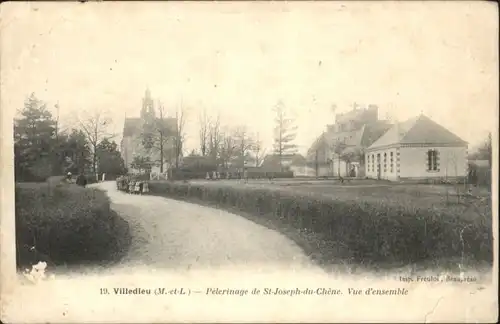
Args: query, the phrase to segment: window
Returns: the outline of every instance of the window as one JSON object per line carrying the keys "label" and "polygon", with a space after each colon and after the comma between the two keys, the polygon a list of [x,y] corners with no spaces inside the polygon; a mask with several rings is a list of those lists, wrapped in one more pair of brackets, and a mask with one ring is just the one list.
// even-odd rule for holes
{"label": "window", "polygon": [[439,171],[438,166],[438,151],[433,149],[427,152],[427,170],[430,171]]}
{"label": "window", "polygon": [[390,153],[390,172],[393,173],[394,171],[394,160],[393,155],[394,155],[392,151]]}
{"label": "window", "polygon": [[387,172],[387,154],[388,153],[384,152],[384,173]]}

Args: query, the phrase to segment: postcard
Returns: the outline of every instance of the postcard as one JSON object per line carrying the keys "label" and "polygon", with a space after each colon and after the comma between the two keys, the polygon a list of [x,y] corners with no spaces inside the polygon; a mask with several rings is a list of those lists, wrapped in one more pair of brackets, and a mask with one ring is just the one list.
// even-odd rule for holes
{"label": "postcard", "polygon": [[7,2],[0,5],[1,235],[1,321],[9,323],[336,322],[429,323],[433,322],[486,323],[498,320],[498,154],[498,106],[499,102],[498,7],[492,2],[387,1],[267,2],[235,1],[213,2],[98,2]]}

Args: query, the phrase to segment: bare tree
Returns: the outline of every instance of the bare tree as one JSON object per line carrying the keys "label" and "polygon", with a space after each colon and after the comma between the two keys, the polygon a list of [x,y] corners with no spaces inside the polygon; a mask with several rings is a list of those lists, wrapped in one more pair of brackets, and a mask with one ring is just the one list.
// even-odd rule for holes
{"label": "bare tree", "polygon": [[218,160],[220,156],[220,146],[222,142],[222,135],[220,127],[220,115],[216,119],[209,123],[208,132],[208,154],[211,158],[214,164],[216,165],[218,164]]}
{"label": "bare tree", "polygon": [[166,115],[164,105],[158,100],[158,116],[154,118],[145,121],[142,134],[142,143],[145,149],[149,151],[153,150],[158,152],[160,156],[159,158],[160,172],[163,173],[164,169],[165,156],[167,152],[169,142],[175,135],[175,130],[176,126],[170,124]]}
{"label": "bare tree", "polygon": [[276,115],[275,120],[274,139],[274,143],[273,147],[274,153],[279,157],[280,169],[283,170],[282,159],[283,155],[290,154],[295,154],[297,151],[297,145],[292,142],[296,139],[297,131],[297,127],[294,123],[294,120],[287,116],[286,111],[284,104],[280,101],[274,108]]}
{"label": "bare tree", "polygon": [[176,123],[176,130],[175,130],[173,147],[175,158],[175,164],[176,168],[179,168],[179,161],[183,154],[183,149],[185,138],[185,120],[186,110],[181,102],[181,106],[176,110],[176,117],[175,115]]}
{"label": "bare tree", "polygon": [[234,136],[237,143],[237,155],[239,162],[240,168],[244,168],[246,162],[254,145],[254,141],[249,134],[245,126],[239,126],[235,131]]}
{"label": "bare tree", "polygon": [[[345,143],[339,140],[337,140],[333,145],[332,149],[334,153],[338,160],[337,163],[337,168],[339,178],[340,176],[340,162],[343,160],[345,160],[345,156],[343,154],[344,151],[346,147],[347,147]],[[332,161],[333,163],[333,158]]]}
{"label": "bare tree", "polygon": [[90,145],[92,158],[92,171],[95,175],[97,172],[97,149],[102,140],[106,138],[110,139],[116,136],[115,134],[109,133],[108,128],[111,122],[107,111],[100,111],[100,110],[93,113],[88,113],[84,114],[88,117],[79,120],[79,124],[85,135]]}
{"label": "bare tree", "polygon": [[199,131],[200,148],[200,152],[202,156],[206,156],[208,152],[208,136],[210,124],[210,121],[206,113],[206,110],[203,110],[199,117],[200,128]]}
{"label": "bare tree", "polygon": [[238,148],[238,147],[237,143],[233,134],[230,130],[226,130],[222,135],[222,142],[220,148],[220,161],[224,168],[228,168],[230,162],[235,158],[235,154]]}
{"label": "bare tree", "polygon": [[266,153],[266,149],[264,147],[263,149],[263,144],[260,138],[260,133],[257,133],[253,142],[252,149],[253,154],[254,154],[256,166],[258,167],[259,165]]}

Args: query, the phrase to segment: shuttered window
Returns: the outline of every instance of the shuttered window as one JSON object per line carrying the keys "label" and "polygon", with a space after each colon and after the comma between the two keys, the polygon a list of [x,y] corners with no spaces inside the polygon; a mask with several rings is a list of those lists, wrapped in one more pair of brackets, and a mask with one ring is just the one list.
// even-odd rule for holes
{"label": "shuttered window", "polygon": [[427,151],[427,171],[439,171],[439,153],[437,150],[433,149]]}

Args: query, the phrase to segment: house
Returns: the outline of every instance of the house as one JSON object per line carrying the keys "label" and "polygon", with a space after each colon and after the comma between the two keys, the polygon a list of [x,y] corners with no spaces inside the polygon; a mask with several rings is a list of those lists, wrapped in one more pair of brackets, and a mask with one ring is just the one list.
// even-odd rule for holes
{"label": "house", "polygon": [[[154,163],[150,171],[156,173],[160,171],[160,154],[159,150],[148,150],[143,146],[141,134],[143,133],[145,123],[155,120],[161,120],[156,117],[153,100],[148,88],[143,99],[141,113],[139,118],[125,118],[124,124],[123,135],[121,142],[121,147],[120,151],[126,167],[133,173],[137,171],[133,169],[131,165],[135,156],[149,157]],[[167,147],[164,147],[164,151],[163,168],[164,172],[168,169],[169,153],[172,152],[172,141],[167,141]],[[164,118],[163,121],[167,129],[171,129],[173,134],[176,128],[176,118]]]}
{"label": "house", "polygon": [[305,157],[300,154],[283,154],[281,157],[281,165],[280,163],[280,159],[279,155],[275,154],[267,154],[264,158],[260,167],[263,171],[270,172],[274,172],[281,171],[281,166],[285,170],[289,170],[293,171],[294,168],[300,172],[300,168],[305,168],[306,162]]}
{"label": "house", "polygon": [[370,105],[366,108],[362,108],[356,107],[351,111],[341,114],[337,114],[335,124],[327,126],[327,130],[317,138],[308,151],[307,156],[307,166],[309,175],[318,176],[347,176],[353,168],[356,176],[363,176],[364,170],[364,160],[363,155],[364,149],[368,147],[388,130],[392,126],[388,121],[378,119],[378,106]]}
{"label": "house", "polygon": [[465,177],[467,173],[467,150],[468,144],[463,140],[426,116],[422,114],[401,123],[397,123],[365,150],[365,172],[367,177],[377,179],[397,180],[414,179],[435,179],[444,178],[448,179]]}

